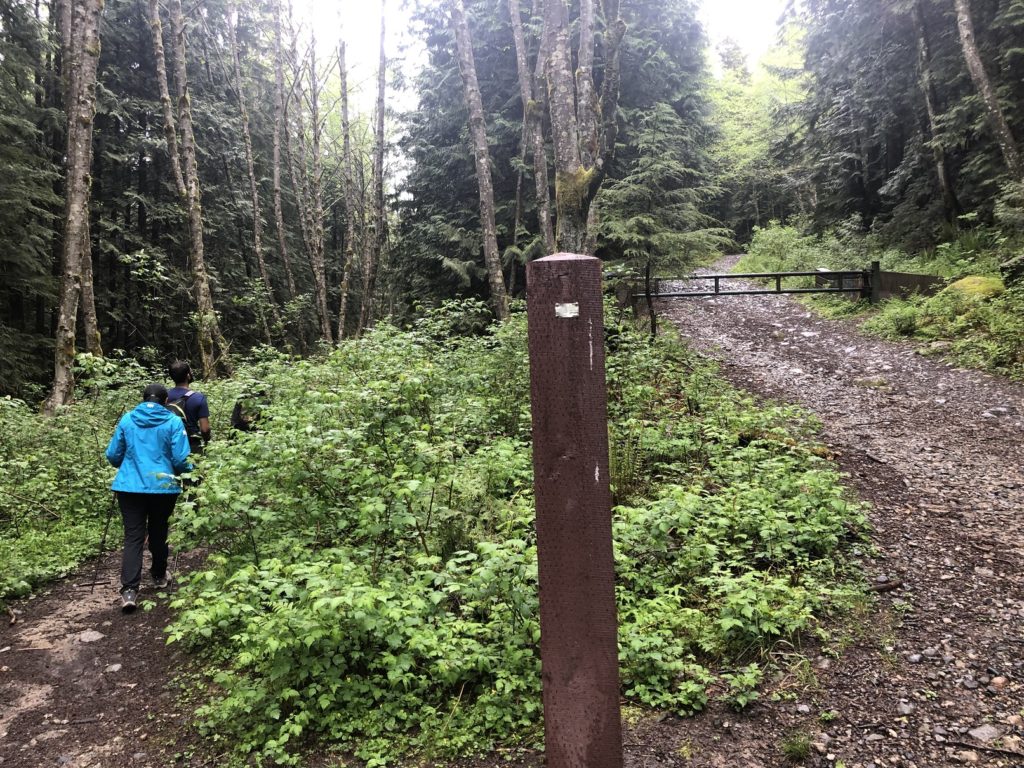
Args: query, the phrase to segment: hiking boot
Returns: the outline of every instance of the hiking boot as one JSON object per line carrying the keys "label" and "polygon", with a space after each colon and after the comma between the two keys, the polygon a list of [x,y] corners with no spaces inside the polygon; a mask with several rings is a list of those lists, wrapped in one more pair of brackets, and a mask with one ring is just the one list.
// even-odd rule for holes
{"label": "hiking boot", "polygon": [[130,613],[134,612],[137,606],[137,590],[133,589],[126,589],[121,593],[122,601],[122,613]]}
{"label": "hiking boot", "polygon": [[159,590],[167,589],[171,580],[169,572],[161,577],[153,577],[153,583],[155,588]]}

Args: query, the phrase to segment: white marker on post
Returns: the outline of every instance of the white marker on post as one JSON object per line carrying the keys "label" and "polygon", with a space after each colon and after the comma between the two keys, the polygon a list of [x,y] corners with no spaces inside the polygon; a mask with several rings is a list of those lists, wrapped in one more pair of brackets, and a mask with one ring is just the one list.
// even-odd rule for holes
{"label": "white marker on post", "polygon": [[574,303],[559,303],[555,304],[555,311],[556,317],[563,318],[575,318],[579,316],[580,312],[578,303],[572,302]]}

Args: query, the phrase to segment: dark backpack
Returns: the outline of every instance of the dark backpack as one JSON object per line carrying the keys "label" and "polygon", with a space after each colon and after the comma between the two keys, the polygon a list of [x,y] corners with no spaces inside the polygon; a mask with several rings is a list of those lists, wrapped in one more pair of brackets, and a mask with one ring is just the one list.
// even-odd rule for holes
{"label": "dark backpack", "polygon": [[166,408],[179,417],[183,421],[192,452],[196,452],[201,446],[201,437],[196,430],[191,429],[185,412],[185,406],[190,396],[195,394],[192,390],[188,390],[182,395],[172,400],[168,400],[165,404]]}

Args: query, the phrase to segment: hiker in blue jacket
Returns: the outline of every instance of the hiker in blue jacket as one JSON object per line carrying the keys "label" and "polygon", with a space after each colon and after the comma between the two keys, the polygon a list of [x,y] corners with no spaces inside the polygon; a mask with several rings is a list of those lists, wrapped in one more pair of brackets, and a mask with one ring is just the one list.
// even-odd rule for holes
{"label": "hiker in blue jacket", "polygon": [[157,588],[165,588],[168,583],[168,549],[167,542],[169,519],[181,490],[178,474],[191,470],[189,442],[182,420],[165,406],[169,394],[162,384],[150,384],[144,390],[142,403],[121,418],[106,450],[106,459],[118,470],[111,487],[116,493],[124,525],[124,544],[121,573],[122,611],[129,613],[135,610],[142,576],[142,551],[147,532],[152,561],[151,575]]}

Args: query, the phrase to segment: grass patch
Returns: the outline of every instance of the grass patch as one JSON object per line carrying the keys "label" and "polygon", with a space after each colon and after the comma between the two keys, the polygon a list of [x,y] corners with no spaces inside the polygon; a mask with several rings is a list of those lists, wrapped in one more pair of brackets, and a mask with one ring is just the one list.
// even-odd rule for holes
{"label": "grass patch", "polygon": [[811,751],[811,741],[810,737],[807,733],[800,731],[796,731],[788,734],[784,737],[780,744],[780,750],[783,756],[789,761],[793,763],[799,763],[804,761],[810,757]]}

